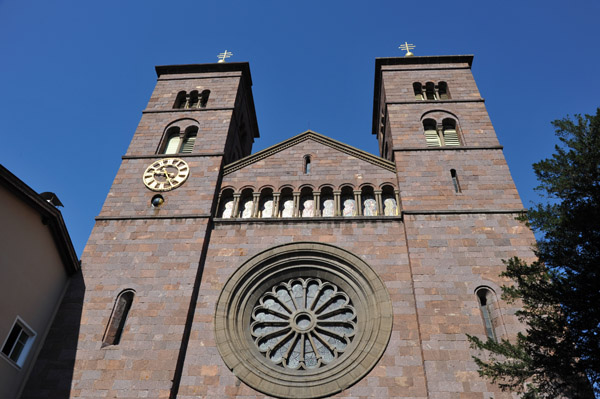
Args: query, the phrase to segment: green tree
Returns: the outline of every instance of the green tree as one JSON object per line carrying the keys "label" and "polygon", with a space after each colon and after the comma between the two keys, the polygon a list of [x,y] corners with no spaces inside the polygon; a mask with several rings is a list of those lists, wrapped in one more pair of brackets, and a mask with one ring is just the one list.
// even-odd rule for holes
{"label": "green tree", "polygon": [[511,342],[504,340],[498,342],[491,340],[483,341],[470,335],[471,347],[486,351],[486,358],[474,357],[481,375],[490,379],[504,389],[522,393],[524,398],[589,398],[600,394],[600,107],[594,115],[576,115],[574,119],[566,118],[552,122],[560,142],[552,156],[532,165],[540,184],[537,188],[546,201],[535,206],[523,216],[539,237],[535,251],[538,261],[528,264],[517,257],[506,261],[506,270],[502,275],[513,280],[514,284],[503,287],[503,298],[511,303],[521,303],[523,308],[516,314],[526,326],[526,331]]}

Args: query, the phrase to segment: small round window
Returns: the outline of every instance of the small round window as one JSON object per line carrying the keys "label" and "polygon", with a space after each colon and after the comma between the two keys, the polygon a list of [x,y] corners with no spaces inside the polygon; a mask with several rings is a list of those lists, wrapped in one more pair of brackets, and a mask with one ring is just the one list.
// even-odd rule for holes
{"label": "small round window", "polygon": [[392,325],[391,301],[383,283],[371,268],[359,258],[337,247],[315,243],[294,243],[273,248],[254,257],[239,268],[226,283],[217,303],[215,322],[217,345],[223,359],[238,377],[256,390],[275,397],[315,398],[334,394],[357,382],[373,368],[383,353],[390,337]]}

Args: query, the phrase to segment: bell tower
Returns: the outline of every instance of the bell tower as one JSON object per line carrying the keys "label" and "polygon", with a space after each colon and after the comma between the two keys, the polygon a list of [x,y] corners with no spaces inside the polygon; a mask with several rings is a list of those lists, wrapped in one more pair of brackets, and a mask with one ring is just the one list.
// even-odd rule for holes
{"label": "bell tower", "polygon": [[127,392],[128,397],[166,398],[173,395],[179,379],[191,326],[190,316],[196,300],[210,234],[213,213],[222,175],[222,166],[250,154],[254,138],[259,136],[251,88],[252,84],[248,63],[217,63],[213,64],[156,66],[158,81],[113,183],[82,256],[82,266],[86,287],[70,395],[76,397],[99,397],[100,393],[109,397]]}
{"label": "bell tower", "polygon": [[477,376],[466,334],[485,336],[494,339],[513,337],[521,327],[514,315],[515,307],[500,300],[501,286],[506,283],[499,276],[504,269],[503,259],[519,256],[523,259],[532,260],[531,246],[534,242],[533,233],[516,219],[523,207],[480,93],[471,72],[473,55],[411,57],[381,58],[376,60],[373,133],[378,139],[381,156],[395,163],[401,208],[419,328],[420,342],[429,397],[445,396],[449,391],[479,398],[510,397]]}

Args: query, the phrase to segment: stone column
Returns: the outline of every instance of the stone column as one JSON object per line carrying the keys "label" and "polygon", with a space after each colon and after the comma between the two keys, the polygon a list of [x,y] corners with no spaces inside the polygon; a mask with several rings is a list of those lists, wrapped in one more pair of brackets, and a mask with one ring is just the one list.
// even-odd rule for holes
{"label": "stone column", "polygon": [[259,210],[259,206],[260,192],[254,192],[253,195],[253,206],[252,213],[251,217],[255,218],[258,217]]}
{"label": "stone column", "polygon": [[340,199],[341,191],[333,191],[334,199],[334,216],[341,216]]}
{"label": "stone column", "polygon": [[375,190],[374,192],[377,205],[377,216],[379,216],[384,215],[382,199],[382,190]]}
{"label": "stone column", "polygon": [[232,215],[232,218],[239,218],[238,212],[239,210],[239,202],[241,195],[240,193],[235,193],[233,194],[234,200]]}
{"label": "stone column", "polygon": [[320,192],[316,191],[313,191],[314,211],[314,217],[319,217],[321,216],[320,201]]}
{"label": "stone column", "polygon": [[300,217],[300,192],[293,192],[293,199],[294,205],[292,217]]}
{"label": "stone column", "polygon": [[362,216],[363,212],[362,211],[362,205],[361,192],[360,190],[356,190],[354,191],[355,209],[355,215],[358,216]]}
{"label": "stone column", "polygon": [[396,215],[400,215],[400,203],[399,190],[394,190],[394,192],[396,200]]}
{"label": "stone column", "polygon": [[279,217],[279,203],[280,193],[278,192],[274,192],[273,195],[273,206],[272,217],[275,218]]}

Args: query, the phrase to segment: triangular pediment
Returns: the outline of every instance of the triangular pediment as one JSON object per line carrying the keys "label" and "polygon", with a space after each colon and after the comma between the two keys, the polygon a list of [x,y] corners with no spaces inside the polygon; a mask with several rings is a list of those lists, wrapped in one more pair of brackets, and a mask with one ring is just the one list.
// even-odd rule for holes
{"label": "triangular pediment", "polygon": [[224,167],[224,176],[269,157],[305,141],[311,140],[377,166],[389,171],[395,172],[395,166],[393,162],[387,160],[356,148],[325,136],[310,130],[309,130],[291,138],[229,164]]}

